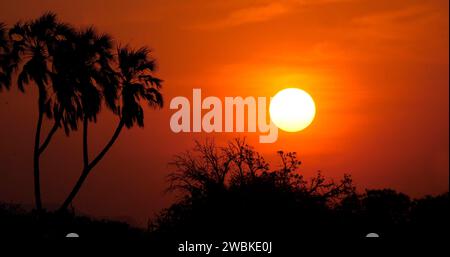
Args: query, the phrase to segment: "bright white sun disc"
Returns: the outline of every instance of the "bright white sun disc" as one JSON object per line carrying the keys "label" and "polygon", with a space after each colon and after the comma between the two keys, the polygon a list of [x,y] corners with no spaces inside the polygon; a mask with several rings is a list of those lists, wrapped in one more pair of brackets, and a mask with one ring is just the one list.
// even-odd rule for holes
{"label": "bright white sun disc", "polygon": [[278,92],[271,100],[269,111],[272,122],[279,128],[288,132],[295,132],[303,130],[311,124],[315,116],[316,110],[314,101],[310,95],[303,90],[296,88],[287,88]]}

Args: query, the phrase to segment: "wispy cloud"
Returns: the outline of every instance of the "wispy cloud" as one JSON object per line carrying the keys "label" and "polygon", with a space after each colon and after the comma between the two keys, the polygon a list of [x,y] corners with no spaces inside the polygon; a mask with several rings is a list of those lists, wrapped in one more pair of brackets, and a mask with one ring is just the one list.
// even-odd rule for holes
{"label": "wispy cloud", "polygon": [[418,21],[431,15],[433,15],[433,9],[426,5],[412,5],[401,9],[373,14],[357,18],[353,21],[362,25],[375,25],[377,26],[381,24],[393,24],[391,25],[400,24],[403,22],[407,22],[407,23],[411,22]]}
{"label": "wispy cloud", "polygon": [[261,4],[257,6],[246,7],[242,7],[231,12],[224,16],[212,21],[205,21],[204,23],[191,26],[188,28],[204,30],[225,28],[234,27],[241,25],[255,23],[270,21],[288,13],[290,13],[299,8],[304,7],[304,8],[342,2],[356,1],[354,0],[280,0],[276,2]]}
{"label": "wispy cloud", "polygon": [[271,3],[268,4],[240,9],[234,11],[225,17],[221,19],[215,21],[194,26],[191,28],[198,29],[211,29],[232,27],[244,24],[262,22],[270,20],[280,16],[288,12],[289,8],[285,4],[279,3]]}

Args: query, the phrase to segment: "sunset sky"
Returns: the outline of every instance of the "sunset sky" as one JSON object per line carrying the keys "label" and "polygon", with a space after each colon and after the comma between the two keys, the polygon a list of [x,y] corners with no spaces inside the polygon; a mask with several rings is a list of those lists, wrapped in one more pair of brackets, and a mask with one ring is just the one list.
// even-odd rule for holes
{"label": "sunset sky", "polygon": [[[55,11],[61,20],[79,27],[94,25],[99,31],[111,34],[117,43],[134,47],[149,46],[158,62],[157,75],[164,80],[163,92],[166,105],[161,111],[146,109],[144,129],[125,130],[111,150],[89,177],[74,204],[81,212],[97,216],[129,218],[142,225],[173,200],[174,195],[163,194],[167,184],[165,178],[172,168],[167,164],[174,155],[193,147],[193,140],[214,137],[218,144],[243,135],[238,133],[216,134],[195,133],[175,134],[170,130],[169,121],[174,111],[169,109],[169,101],[176,96],[192,97],[192,88],[201,88],[203,96],[272,96],[285,87],[297,87],[307,91],[315,100],[317,111],[315,119],[309,127],[298,133],[279,132],[278,141],[272,144],[259,144],[259,133],[245,134],[250,142],[270,160],[274,159],[276,150],[296,151],[303,164],[300,170],[309,178],[319,169],[326,177],[338,178],[347,172],[352,175],[358,188],[393,188],[416,197],[448,191],[449,181],[449,2],[445,0],[426,1],[321,0],[250,1],[246,0],[206,1],[147,0],[137,1],[97,1],[79,0],[57,1],[15,1],[0,1],[0,20],[10,25],[18,21],[37,17],[46,11]],[[24,95],[15,88],[0,93],[0,201],[33,204],[32,150],[37,116],[37,91],[30,85]],[[78,176],[82,166],[81,132],[66,137],[60,130],[41,160],[43,201],[49,207],[54,207],[63,200]],[[91,129],[91,153],[96,153],[110,137],[118,120],[105,110]]]}

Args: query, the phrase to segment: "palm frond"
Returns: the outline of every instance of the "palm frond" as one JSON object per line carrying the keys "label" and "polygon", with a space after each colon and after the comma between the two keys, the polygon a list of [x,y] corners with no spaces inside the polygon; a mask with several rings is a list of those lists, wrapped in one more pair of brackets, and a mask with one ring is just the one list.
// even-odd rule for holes
{"label": "palm frond", "polygon": [[155,69],[155,61],[151,58],[149,49],[145,47],[134,50],[127,46],[118,48],[117,53],[121,78],[122,78],[121,89],[120,114],[125,123],[128,128],[136,124],[141,127],[144,126],[144,116],[143,109],[140,103],[142,101],[146,102],[151,108],[161,108],[163,105],[163,97],[160,91],[162,83],[161,79],[154,77],[152,73]]}

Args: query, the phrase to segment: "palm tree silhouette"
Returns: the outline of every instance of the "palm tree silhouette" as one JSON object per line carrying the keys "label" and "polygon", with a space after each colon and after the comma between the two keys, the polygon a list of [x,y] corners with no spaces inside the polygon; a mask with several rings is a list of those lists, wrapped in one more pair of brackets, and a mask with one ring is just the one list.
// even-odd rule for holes
{"label": "palm tree silhouette", "polygon": [[54,65],[56,72],[53,79],[59,83],[54,83],[54,90],[57,95],[54,108],[61,114],[61,124],[65,129],[67,135],[70,130],[76,130],[78,121],[82,119],[83,125],[83,162],[85,168],[89,164],[87,139],[88,133],[88,123],[92,121],[96,121],[97,116],[100,111],[103,100],[108,108],[114,112],[116,109],[117,91],[118,81],[116,73],[110,64],[113,60],[112,47],[112,38],[108,35],[99,35],[92,27],[80,32],[76,32],[72,39],[65,44],[60,44],[56,49],[54,61]]}
{"label": "palm tree silhouette", "polygon": [[[97,156],[90,163],[88,159],[87,144],[87,138],[88,120],[93,120],[95,123],[95,115],[98,111],[98,100],[96,94],[89,94],[94,92],[93,86],[88,86],[82,94],[87,95],[86,104],[88,104],[87,113],[84,113],[83,121],[84,161],[84,167],[78,180],[70,193],[60,208],[61,211],[66,210],[73,200],[79,191],[85,180],[91,171],[105,155],[116,141],[124,126],[130,128],[136,124],[140,127],[144,127],[144,111],[141,105],[141,100],[147,103],[151,108],[163,107],[163,98],[160,92],[162,80],[153,76],[155,68],[155,62],[150,55],[150,51],[146,48],[141,48],[137,50],[133,50],[128,47],[117,48],[117,68],[116,77],[111,76],[109,66],[101,73],[94,72],[96,77],[93,78],[104,86],[103,93],[105,97],[105,101],[109,107],[119,118],[118,124],[111,138]],[[108,64],[109,57],[104,60]],[[117,88],[113,87],[117,81]],[[89,101],[90,96],[95,98]],[[83,111],[87,110],[84,105]]]}
{"label": "palm tree silhouette", "polygon": [[8,38],[7,33],[6,25],[4,23],[0,23],[0,91],[3,87],[9,90],[11,82],[12,65],[9,52],[10,50],[10,46]]}
{"label": "palm tree silhouette", "polygon": [[25,23],[18,22],[10,29],[9,35],[12,42],[11,59],[16,59],[15,69],[22,63],[22,68],[18,75],[17,85],[20,91],[24,92],[26,84],[34,83],[38,89],[38,117],[35,137],[33,158],[34,180],[34,188],[36,208],[39,212],[42,208],[40,182],[39,159],[41,154],[45,149],[53,135],[57,129],[57,122],[53,127],[41,146],[40,144],[41,128],[43,122],[44,114],[51,119],[53,115],[51,100],[51,91],[49,87],[51,83],[51,62],[55,47],[60,41],[64,41],[68,37],[72,30],[68,25],[57,22],[55,13],[47,13],[36,19]]}

